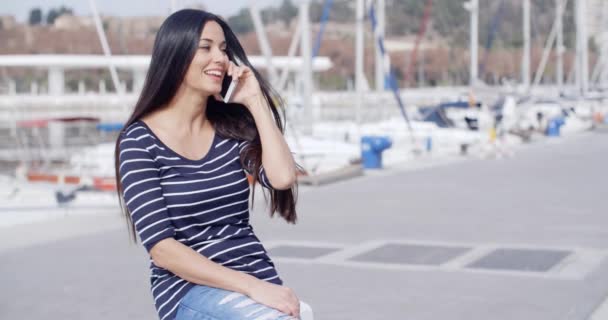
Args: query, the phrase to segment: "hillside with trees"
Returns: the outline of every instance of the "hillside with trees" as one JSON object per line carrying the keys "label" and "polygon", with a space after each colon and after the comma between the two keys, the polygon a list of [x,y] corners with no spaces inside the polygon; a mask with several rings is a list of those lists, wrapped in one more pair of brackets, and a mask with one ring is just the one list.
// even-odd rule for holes
{"label": "hillside with trees", "polygon": [[[411,58],[411,49],[419,29],[426,0],[386,0],[386,36],[393,69],[401,86],[434,85],[460,85],[468,83],[469,60],[469,13],[464,9],[462,0],[433,0],[432,12],[425,36],[409,84],[404,81]],[[70,8],[61,6],[44,12],[39,8],[31,8],[27,25],[10,28],[0,28],[0,37],[3,41],[0,54],[27,54],[50,53],[81,54],[101,54],[102,50],[92,23],[66,29],[57,27],[56,20],[66,16],[75,21],[91,17],[80,17]],[[497,0],[493,1],[480,1],[479,56],[482,73],[479,77],[490,84],[498,83],[504,78],[519,79],[523,40],[521,0]],[[330,57],[335,68],[317,75],[318,86],[328,90],[345,89],[354,76],[355,2],[351,0],[335,0],[324,33],[319,55]],[[113,54],[149,54],[162,17],[117,17],[103,16],[104,25]],[[274,55],[286,55],[292,39],[293,33],[298,23],[298,9],[294,0],[281,0],[274,6],[261,8],[261,14]],[[544,44],[554,20],[555,0],[534,0],[532,4],[532,71],[538,66]],[[225,18],[238,35],[248,54],[261,54],[248,8],[244,8],[234,14]],[[564,20],[566,53],[565,58],[565,70],[569,74],[573,61],[574,31],[573,1],[569,1]],[[373,40],[370,23],[366,21],[366,46],[365,71],[370,81],[374,81],[373,73],[374,67]],[[310,9],[310,16],[312,24],[311,37],[314,42],[318,34],[323,8],[323,0],[313,0]],[[497,26],[492,46],[488,51],[484,47],[488,41],[492,24]],[[553,56],[547,68],[546,79],[553,80]],[[595,47],[592,42],[590,60],[592,66],[596,58]]]}

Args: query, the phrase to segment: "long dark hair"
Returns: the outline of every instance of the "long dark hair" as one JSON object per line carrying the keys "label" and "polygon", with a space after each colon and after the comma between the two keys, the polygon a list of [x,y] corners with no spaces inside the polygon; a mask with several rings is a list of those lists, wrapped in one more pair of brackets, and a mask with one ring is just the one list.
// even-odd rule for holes
{"label": "long dark hair", "polygon": [[[284,126],[278,109],[284,105],[279,95],[250,63],[242,46],[226,22],[214,14],[200,10],[184,9],[171,14],[162,24],[156,36],[150,64],[144,84],[134,110],[126,122],[121,133],[135,121],[170,102],[181,84],[198,47],[199,39],[204,25],[211,20],[217,22],[224,31],[229,59],[237,64],[248,66],[254,73],[260,85],[262,93],[268,104],[279,129],[284,133]],[[206,114],[219,136],[250,141],[249,145],[241,154],[241,163],[252,173],[253,183],[257,183],[258,177],[255,173],[259,172],[262,162],[262,151],[260,138],[252,115],[244,105],[233,104],[229,107],[210,96],[207,105]],[[295,223],[297,218],[295,207],[297,196],[297,183],[289,190],[269,190],[270,198],[270,216],[277,212],[288,222]],[[119,135],[115,148],[115,171],[117,190],[121,209],[126,218],[128,228],[134,240],[137,240],[134,225],[122,194],[123,189],[119,175]],[[225,95],[231,80],[225,77],[223,81],[221,95]]]}

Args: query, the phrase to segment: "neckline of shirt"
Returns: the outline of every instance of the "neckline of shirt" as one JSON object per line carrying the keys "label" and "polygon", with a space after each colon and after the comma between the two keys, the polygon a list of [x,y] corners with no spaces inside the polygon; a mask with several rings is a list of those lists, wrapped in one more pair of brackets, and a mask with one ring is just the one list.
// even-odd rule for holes
{"label": "neckline of shirt", "polygon": [[157,142],[167,151],[180,158],[180,160],[188,162],[201,162],[207,160],[211,155],[216,148],[218,136],[216,130],[213,130],[213,135],[212,142],[208,150],[205,155],[201,158],[196,160],[188,158],[182,155],[175,151],[164,143],[154,132],[144,121],[138,119],[137,122],[141,125],[148,131],[150,135],[154,137]]}

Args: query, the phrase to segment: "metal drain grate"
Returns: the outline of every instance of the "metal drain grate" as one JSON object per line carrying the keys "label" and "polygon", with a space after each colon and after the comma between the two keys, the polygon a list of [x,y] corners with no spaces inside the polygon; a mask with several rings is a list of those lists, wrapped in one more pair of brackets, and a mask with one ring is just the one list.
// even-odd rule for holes
{"label": "metal drain grate", "polygon": [[341,248],[315,247],[311,246],[280,245],[272,248],[268,250],[271,257],[291,258],[314,259],[334,252],[340,250]]}
{"label": "metal drain grate", "polygon": [[468,265],[467,268],[491,269],[536,272],[546,272],[556,265],[571,253],[570,251],[558,250],[519,249],[502,248],[498,249]]}
{"label": "metal drain grate", "polygon": [[350,258],[349,260],[364,262],[399,264],[428,265],[439,265],[444,263],[467,252],[471,248],[465,247],[437,246],[429,245],[398,244],[387,244],[380,247]]}

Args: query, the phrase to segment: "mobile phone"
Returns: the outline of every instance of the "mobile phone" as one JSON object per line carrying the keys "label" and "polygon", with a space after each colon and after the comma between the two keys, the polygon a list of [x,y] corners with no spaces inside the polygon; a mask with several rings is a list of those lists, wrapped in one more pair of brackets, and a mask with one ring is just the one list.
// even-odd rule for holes
{"label": "mobile phone", "polygon": [[228,103],[234,91],[237,84],[238,84],[238,80],[232,80],[224,97],[224,103]]}

